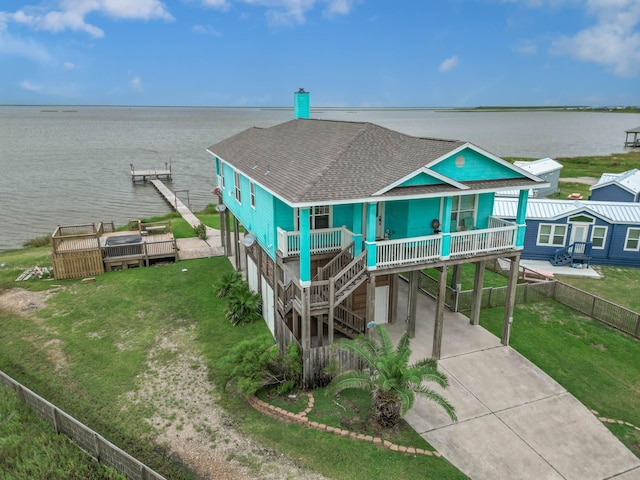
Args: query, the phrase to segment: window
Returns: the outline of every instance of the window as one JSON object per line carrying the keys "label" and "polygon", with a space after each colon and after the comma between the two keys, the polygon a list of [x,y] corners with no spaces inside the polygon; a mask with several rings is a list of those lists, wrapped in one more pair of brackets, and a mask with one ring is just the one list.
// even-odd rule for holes
{"label": "window", "polygon": [[220,166],[220,170],[219,181],[218,186],[222,189],[226,188],[225,187],[224,167],[224,166],[222,163]]}
{"label": "window", "polygon": [[475,216],[475,203],[476,195],[468,195],[466,196],[453,197],[452,201],[451,222],[452,226],[462,230],[466,225],[472,225],[474,224],[473,220]]}
{"label": "window", "polygon": [[560,246],[564,246],[566,237],[567,229],[567,225],[551,224],[541,224],[539,228],[537,241],[537,245]]}
{"label": "window", "polygon": [[257,208],[256,207],[255,202],[255,186],[254,182],[250,182],[250,204],[253,209]]}
{"label": "window", "polygon": [[636,228],[629,228],[627,231],[624,250],[629,250],[636,251],[640,250],[640,229]]}
{"label": "window", "polygon": [[241,194],[240,179],[240,175],[238,172],[234,172],[235,193],[235,198],[238,203],[241,203]]}
{"label": "window", "polygon": [[608,227],[604,226],[594,226],[592,233],[592,245],[594,249],[604,249],[605,247],[607,232]]}
{"label": "window", "polygon": [[[330,216],[331,216],[331,206],[315,206],[310,208],[310,229],[313,230],[329,228],[331,224]],[[296,209],[296,227],[299,231],[299,209]]]}

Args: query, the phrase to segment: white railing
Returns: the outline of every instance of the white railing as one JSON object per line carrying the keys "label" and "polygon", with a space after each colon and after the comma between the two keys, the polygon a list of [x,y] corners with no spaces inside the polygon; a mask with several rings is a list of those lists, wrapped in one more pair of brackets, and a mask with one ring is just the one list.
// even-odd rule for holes
{"label": "white railing", "polygon": [[[339,251],[349,246],[353,239],[353,234],[346,227],[333,228],[313,230],[310,233],[310,249],[311,255]],[[278,249],[284,258],[292,256],[298,256],[300,253],[300,231],[288,231],[278,228]]]}
{"label": "white railing", "polygon": [[440,258],[442,237],[441,235],[430,235],[432,236],[417,237],[406,239],[390,240],[380,241],[376,242],[376,264],[377,268],[426,262]]}
{"label": "white railing", "polygon": [[455,258],[471,256],[503,250],[515,247],[515,238],[517,227],[513,224],[507,224],[510,226],[502,226],[497,228],[493,228],[452,233],[450,247],[450,257]]}

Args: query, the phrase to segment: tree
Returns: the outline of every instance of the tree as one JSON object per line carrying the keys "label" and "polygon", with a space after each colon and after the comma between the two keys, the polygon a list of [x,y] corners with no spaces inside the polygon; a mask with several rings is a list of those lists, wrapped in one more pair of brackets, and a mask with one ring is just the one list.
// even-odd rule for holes
{"label": "tree", "polygon": [[343,340],[338,343],[339,348],[355,353],[363,361],[367,368],[359,371],[352,370],[343,373],[334,378],[328,388],[328,395],[334,395],[348,388],[362,389],[370,393],[375,410],[378,423],[384,427],[393,427],[403,418],[415,402],[416,393],[442,406],[453,421],[457,420],[454,407],[440,394],[425,386],[422,382],[434,382],[444,388],[448,386],[448,377],[437,369],[437,359],[427,358],[409,365],[411,352],[408,334],[404,332],[395,350],[386,328],[377,324],[376,331],[379,340],[361,334],[353,340]]}

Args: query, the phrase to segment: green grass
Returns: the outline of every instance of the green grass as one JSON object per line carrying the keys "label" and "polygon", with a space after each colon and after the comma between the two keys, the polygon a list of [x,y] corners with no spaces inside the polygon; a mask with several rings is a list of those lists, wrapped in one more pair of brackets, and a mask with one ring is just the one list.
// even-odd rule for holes
{"label": "green grass", "polygon": [[81,450],[65,436],[55,434],[50,423],[40,418],[27,407],[19,403],[15,393],[0,385],[0,471],[4,480],[54,479],[81,480],[126,480],[125,476],[96,462],[87,454]]}
{"label": "green grass", "polygon": [[[154,433],[145,420],[154,413],[142,404],[123,406],[127,401],[127,393],[137,389],[137,377],[147,370],[146,356],[161,335],[192,324],[196,326],[197,344],[206,360],[212,381],[216,381],[218,359],[240,340],[268,332],[263,322],[234,328],[224,318],[224,300],[216,297],[212,286],[221,275],[232,269],[226,258],[201,259],[170,265],[106,273],[97,277],[94,283],[82,284],[79,280],[53,281],[32,280],[16,285],[15,280],[21,269],[48,263],[49,249],[24,249],[0,255],[0,261],[9,264],[0,273],[0,290],[18,287],[40,290],[56,285],[63,286],[47,301],[47,306],[28,318],[19,317],[10,312],[0,310],[0,368],[169,479],[191,479],[192,475],[165,451],[151,443]],[[408,455],[295,425],[286,425],[258,414],[232,391],[220,400],[242,429],[262,444],[285,454],[302,466],[334,478],[374,478],[402,476],[438,479],[467,478],[443,458]],[[414,432],[406,443],[424,442]],[[173,360],[171,354],[167,354],[166,362]]]}
{"label": "green grass", "polygon": [[[521,353],[552,377],[589,408],[596,410],[601,416],[625,421],[640,427],[640,374],[640,342],[607,327],[555,302],[516,306],[510,340],[511,346]],[[640,433],[631,427],[617,427],[610,429],[640,458]],[[495,334],[500,335],[504,309],[496,308],[481,311],[481,324]]]}
{"label": "green grass", "polygon": [[601,278],[565,276],[558,278],[559,280],[582,290],[586,291],[637,312],[640,312],[640,296],[629,293],[640,291],[640,268],[628,268],[608,266],[594,266],[593,268],[601,274]]}
{"label": "green grass", "polygon": [[[555,159],[563,165],[561,172],[561,178],[582,177],[593,177],[597,179],[604,173],[620,173],[635,168],[640,164],[640,152],[636,151],[614,154],[606,156],[580,157],[559,157]],[[512,162],[518,160],[532,161],[536,159],[528,158],[506,157],[504,158]]]}
{"label": "green grass", "polygon": [[560,180],[558,184],[559,191],[554,194],[548,196],[547,198],[554,199],[559,199],[566,200],[568,196],[574,193],[578,193],[582,195],[584,200],[588,199],[591,192],[589,189],[590,185],[582,183],[566,182]]}
{"label": "green grass", "polygon": [[[497,273],[485,268],[483,285],[487,288],[489,287],[494,288],[506,286],[508,284],[508,280],[506,276]],[[472,290],[474,286],[475,267],[474,264],[462,264],[461,279],[462,290]],[[423,272],[437,280],[439,273],[436,269],[425,269]],[[449,266],[447,273],[447,285],[451,285],[451,281],[454,269]]]}

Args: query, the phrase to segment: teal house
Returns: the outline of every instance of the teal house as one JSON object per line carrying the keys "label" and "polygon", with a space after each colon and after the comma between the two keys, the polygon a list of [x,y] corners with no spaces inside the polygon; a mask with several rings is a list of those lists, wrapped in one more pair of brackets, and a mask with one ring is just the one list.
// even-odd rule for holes
{"label": "teal house", "polygon": [[[468,142],[408,136],[371,123],[310,119],[309,94],[302,89],[294,94],[294,120],[268,128],[250,128],[207,148],[214,158],[219,209],[245,229],[244,238],[233,237],[238,268],[246,257],[246,277],[252,289],[262,294],[264,318],[280,346],[284,348],[289,342],[297,342],[303,353],[305,383],[309,386],[322,383],[322,369],[337,351],[328,348],[336,339],[368,332],[377,323],[394,322],[400,272],[409,277],[407,326],[410,336],[421,326],[416,317],[417,271],[432,267],[439,269],[442,293],[446,282],[448,268],[470,262],[476,264],[476,299],[471,321],[478,324],[485,261],[501,257],[512,258],[511,290],[514,296],[518,264],[525,237],[525,216],[529,189],[549,186],[544,180]],[[496,192],[519,190],[515,222],[492,216]],[[444,293],[437,298],[433,353],[439,358],[442,335]],[[505,311],[503,343],[507,344],[514,301]],[[225,237],[230,238],[227,220]]]}

